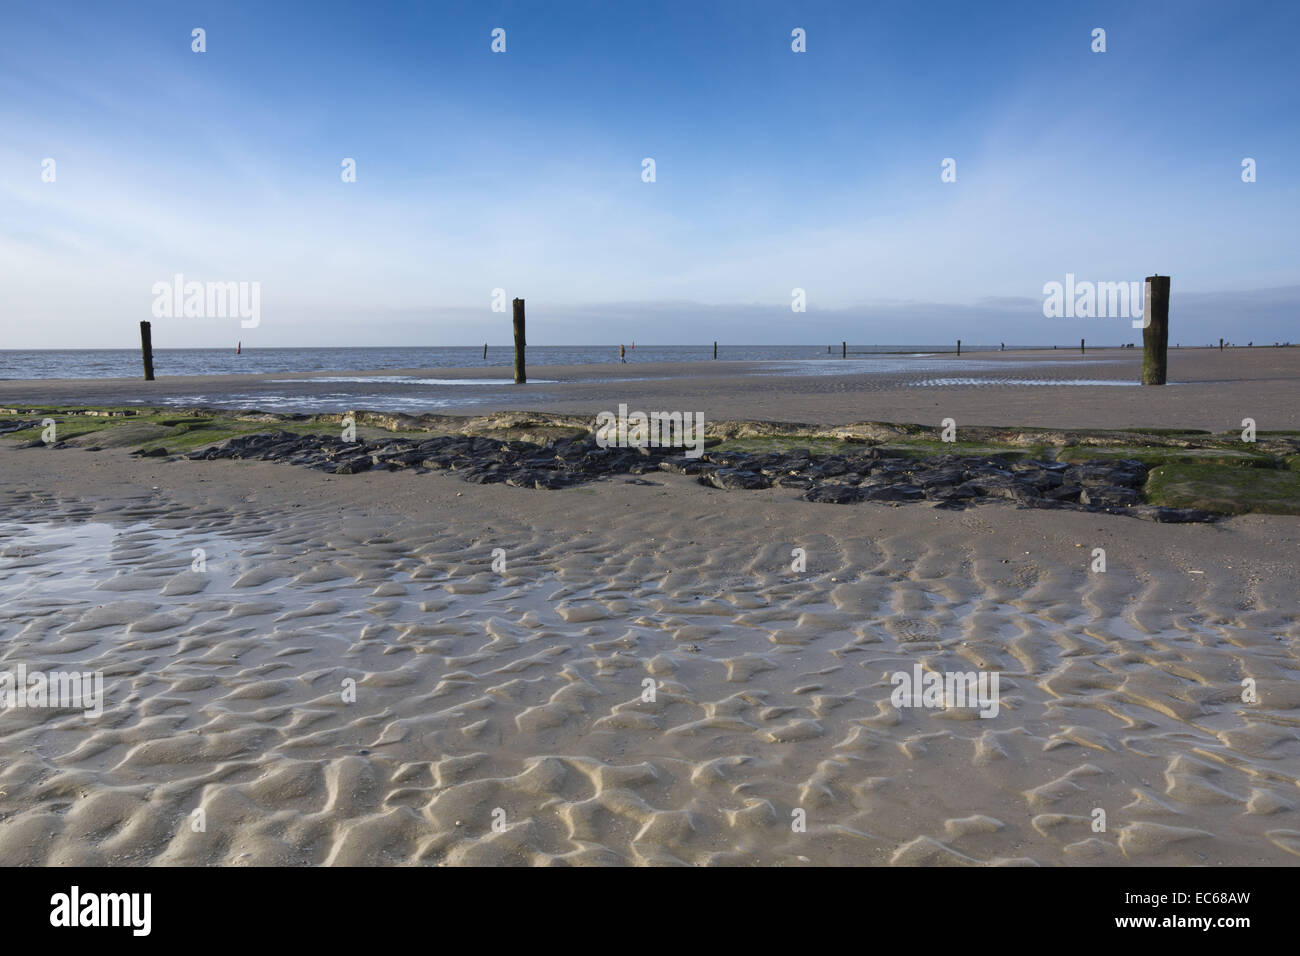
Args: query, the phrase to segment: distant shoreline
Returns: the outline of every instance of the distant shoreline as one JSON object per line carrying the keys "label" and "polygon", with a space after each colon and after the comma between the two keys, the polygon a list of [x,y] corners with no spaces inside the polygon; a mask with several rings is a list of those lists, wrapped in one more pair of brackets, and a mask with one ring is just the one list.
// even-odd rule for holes
{"label": "distant shoreline", "polygon": [[173,376],[161,362],[156,382],[136,377],[0,381],[0,407],[201,407],[315,414],[364,409],[400,414],[467,414],[527,410],[591,416],[626,403],[632,408],[702,412],[708,420],[806,421],[835,425],[867,420],[933,423],[950,416],[961,425],[1015,422],[1042,427],[1075,428],[1175,427],[1223,431],[1250,416],[1264,428],[1300,428],[1300,350],[1255,347],[1231,350],[1179,349],[1170,351],[1169,386],[1140,387],[1141,349],[1116,349],[1081,355],[1077,349],[947,354],[928,357],[874,356],[779,362],[690,361],[531,366],[529,384],[513,385],[508,368],[500,362],[465,368],[394,368]]}
{"label": "distant shoreline", "polygon": [[[628,346],[621,362],[618,346],[529,346],[525,356],[528,368],[553,370],[560,367],[617,369],[629,373],[650,365],[715,366],[745,364],[757,367],[800,362],[796,368],[816,367],[818,374],[835,374],[834,363],[849,361],[931,359],[961,356],[963,361],[1001,358],[1057,360],[1071,356],[1129,357],[1141,354],[1141,340],[1125,345],[1087,344],[1082,354],[1079,344],[1040,346],[962,343],[959,354],[957,345],[857,346],[746,346],[719,344],[716,360],[711,346]],[[511,345],[488,345],[485,353],[484,346],[267,348],[154,348],[155,372],[159,378],[194,379],[213,376],[333,374],[397,374],[417,371],[459,374],[499,369],[507,376],[514,357]],[[142,380],[142,359],[138,348],[110,349],[0,349],[0,389],[6,383],[75,380]],[[1266,345],[1225,345],[1223,352],[1232,354],[1295,349],[1292,344]],[[1168,346],[1173,354],[1220,352],[1219,346],[1174,344]],[[874,370],[847,366],[845,372],[870,372]]]}

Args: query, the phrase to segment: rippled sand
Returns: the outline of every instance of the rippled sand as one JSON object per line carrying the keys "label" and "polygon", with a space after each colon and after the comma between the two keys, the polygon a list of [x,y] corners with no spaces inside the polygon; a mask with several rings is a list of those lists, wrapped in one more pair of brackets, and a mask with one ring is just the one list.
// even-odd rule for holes
{"label": "rippled sand", "polygon": [[[727,494],[668,474],[645,486],[616,482],[555,493],[463,484],[443,475],[377,474],[343,479],[267,463],[131,461],[120,453],[0,449],[0,667],[102,670],[109,702],[98,721],[70,711],[0,711],[0,864],[1206,864],[1294,864],[1300,857],[1300,667],[1295,565],[1300,520],[1246,516],[1214,526],[1164,526],[1104,515],[1026,512],[995,503],[961,514],[914,507],[810,505],[781,490]],[[936,671],[1000,671],[1001,708],[988,720],[969,709],[895,709],[888,675],[919,664]],[[1089,571],[1094,547],[1107,549],[1107,572]],[[1259,702],[1242,702],[1242,678],[1255,679]],[[794,547],[807,550],[807,571],[791,570]],[[204,549],[206,571],[191,571],[194,549]],[[492,570],[494,548],[504,549],[505,570]]]}

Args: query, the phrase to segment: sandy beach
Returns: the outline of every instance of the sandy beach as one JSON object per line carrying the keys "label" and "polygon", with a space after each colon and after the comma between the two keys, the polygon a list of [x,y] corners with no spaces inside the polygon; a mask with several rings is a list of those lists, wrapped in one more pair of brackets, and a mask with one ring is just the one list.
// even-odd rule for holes
{"label": "sandy beach", "polygon": [[[1249,514],[1206,525],[1166,525],[1107,514],[1022,510],[1005,501],[958,512],[917,505],[817,506],[780,487],[732,494],[668,473],[547,492],[401,472],[332,475],[272,462],[133,459],[126,449],[27,449],[0,442],[0,668],[93,669],[106,675],[103,716],[56,710],[6,711],[0,742],[0,864],[251,864],[1284,865],[1300,862],[1300,621],[1294,584],[1300,518]],[[741,369],[648,369],[662,378],[610,384],[594,368],[549,373],[587,377],[537,407],[591,414],[615,402],[704,410],[711,417],[812,421],[921,420],[956,413],[962,422],[1070,427],[1174,426],[1225,431],[1250,414],[1265,428],[1300,426],[1298,351],[1172,352],[1170,387],[987,385],[918,387],[859,378],[758,376]],[[895,706],[891,674],[998,672],[999,709]],[[0,382],[0,402],[111,402],[183,388],[162,378],[157,383]],[[1031,377],[1131,376],[1134,358],[1083,367],[1060,355]],[[256,389],[258,382],[184,382],[190,390]],[[1096,548],[1106,550],[1106,571],[1092,570]]]}
{"label": "sandy beach", "polygon": [[[964,353],[927,358],[835,359],[804,363],[685,362],[538,367],[530,370],[529,384],[513,386],[508,368],[335,370],[312,373],[166,377],[148,383],[139,379],[0,381],[0,406],[139,403],[185,406],[215,405],[276,411],[387,409],[485,413],[500,410],[538,410],[591,416],[625,402],[628,406],[702,411],[708,419],[759,419],[835,424],[868,420],[933,424],[952,416],[960,425],[1008,425],[1030,427],[1174,427],[1220,431],[1237,428],[1244,417],[1254,417],[1260,429],[1300,429],[1300,348],[1170,349],[1170,387],[1140,389],[1141,350],[1114,349]],[[497,378],[499,385],[425,385],[403,379],[473,380]],[[846,363],[853,371],[836,374]]]}

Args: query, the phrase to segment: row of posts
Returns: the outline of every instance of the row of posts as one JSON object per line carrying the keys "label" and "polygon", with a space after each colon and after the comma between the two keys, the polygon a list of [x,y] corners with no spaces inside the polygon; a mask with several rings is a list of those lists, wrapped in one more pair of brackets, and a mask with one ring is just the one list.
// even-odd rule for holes
{"label": "row of posts", "polygon": [[[1146,278],[1146,297],[1144,314],[1148,320],[1143,332],[1143,352],[1142,385],[1165,385],[1167,376],[1168,311],[1171,277],[1155,275]],[[526,384],[525,353],[526,346],[525,325],[525,301],[515,297],[513,303],[514,380],[516,384]],[[154,381],[154,375],[150,321],[140,321],[140,330],[145,381]],[[842,341],[841,358],[847,358],[847,342]],[[1080,354],[1086,354],[1086,340],[1080,338]],[[713,359],[717,359],[718,342],[713,343]],[[956,355],[961,355],[961,340],[957,339]],[[483,355],[486,360],[488,346],[485,342]],[[1224,340],[1220,337],[1219,348],[1223,350]]]}
{"label": "row of posts", "polygon": [[[1149,320],[1143,331],[1143,360],[1142,385],[1165,385],[1167,380],[1168,313],[1170,286],[1170,276],[1153,275],[1146,278],[1146,296],[1144,313]],[[1086,354],[1086,340],[1080,338],[1080,354]],[[961,356],[962,340],[958,339],[956,343],[956,355]],[[847,358],[847,342],[842,342],[842,358]],[[1224,339],[1219,339],[1219,350],[1223,351]]]}

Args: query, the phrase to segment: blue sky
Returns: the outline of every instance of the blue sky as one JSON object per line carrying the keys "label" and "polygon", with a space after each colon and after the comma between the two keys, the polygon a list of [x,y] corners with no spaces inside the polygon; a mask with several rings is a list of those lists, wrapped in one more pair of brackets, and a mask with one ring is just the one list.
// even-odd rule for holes
{"label": "blue sky", "polygon": [[[876,343],[1133,341],[1127,319],[1044,319],[1042,286],[1071,274],[1096,281],[1135,281],[1152,272],[1173,275],[1173,340],[1296,340],[1300,269],[1296,50],[1300,4],[1145,3],[577,2],[6,4],[0,16],[0,262],[6,347],[131,346],[159,280],[259,281],[262,323],[254,330],[220,317],[154,320],[156,346],[463,344],[508,341],[509,316],[490,311],[493,289],[527,299],[532,344],[637,342]],[[805,289],[809,311],[791,313],[791,289]],[[807,30],[807,53],[791,52],[792,28]],[[1242,158],[1257,160],[1257,182],[1241,182]],[[206,29],[207,52],[191,52],[192,28]],[[957,182],[940,182],[941,161],[956,159]],[[356,159],[357,182],[340,181],[343,158]],[[491,30],[506,29],[506,53],[491,52]],[[1093,28],[1106,29],[1106,53],[1091,52]],[[42,159],[56,160],[56,181],[41,182]],[[656,182],[641,181],[644,157],[656,160]]]}

